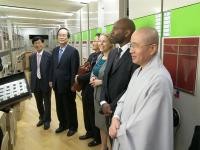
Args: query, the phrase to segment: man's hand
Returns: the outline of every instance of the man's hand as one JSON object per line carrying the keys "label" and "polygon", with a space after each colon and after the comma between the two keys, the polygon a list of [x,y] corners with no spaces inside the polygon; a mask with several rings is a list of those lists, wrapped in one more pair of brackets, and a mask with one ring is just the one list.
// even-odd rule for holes
{"label": "man's hand", "polygon": [[112,112],[110,105],[111,104],[105,103],[102,105],[102,111],[104,115],[109,116],[113,113]]}
{"label": "man's hand", "polygon": [[111,126],[109,128],[109,134],[112,139],[116,138],[117,136],[117,132],[120,126],[120,121],[117,117],[113,117],[112,120]]}

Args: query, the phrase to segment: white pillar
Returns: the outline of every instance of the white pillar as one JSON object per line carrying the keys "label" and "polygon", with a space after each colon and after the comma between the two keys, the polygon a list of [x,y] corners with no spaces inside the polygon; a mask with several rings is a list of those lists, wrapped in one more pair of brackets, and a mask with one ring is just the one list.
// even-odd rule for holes
{"label": "white pillar", "polygon": [[67,19],[65,19],[64,22],[64,27],[68,29]]}
{"label": "white pillar", "polygon": [[8,35],[11,46],[10,44],[10,48],[13,48],[13,40],[12,36],[13,38],[12,28],[12,24],[10,20],[7,20],[7,21]]}
{"label": "white pillar", "polygon": [[105,23],[104,25],[104,5],[103,0],[99,0],[98,3],[98,27],[102,28],[102,32],[104,32],[105,28],[104,30]]}

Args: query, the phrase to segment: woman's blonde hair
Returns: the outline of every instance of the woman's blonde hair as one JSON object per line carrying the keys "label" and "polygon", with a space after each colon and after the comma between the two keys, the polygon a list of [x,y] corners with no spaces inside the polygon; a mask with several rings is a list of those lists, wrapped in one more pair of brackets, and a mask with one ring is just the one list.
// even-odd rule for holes
{"label": "woman's blonde hair", "polygon": [[108,40],[112,45],[111,49],[112,48],[114,47],[114,44],[112,43],[111,34],[107,33],[101,33],[100,36],[102,36],[102,35],[106,37],[107,37]]}

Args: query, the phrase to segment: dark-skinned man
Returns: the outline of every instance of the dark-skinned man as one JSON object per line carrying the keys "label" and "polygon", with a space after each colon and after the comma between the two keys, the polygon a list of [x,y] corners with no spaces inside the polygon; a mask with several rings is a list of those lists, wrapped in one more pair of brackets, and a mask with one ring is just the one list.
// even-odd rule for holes
{"label": "dark-skinned man", "polygon": [[115,22],[113,28],[113,29],[111,33],[112,42],[115,44],[119,44],[119,47],[114,49],[110,52],[109,57],[105,71],[104,75],[103,84],[100,101],[102,108],[101,112],[107,116],[108,116],[107,120],[107,124],[109,128],[110,122],[110,120],[114,111],[116,107],[117,102],[127,88],[129,82],[133,73],[138,67],[139,66],[133,63],[132,64],[131,56],[129,52],[129,48],[131,36],[132,34],[135,30],[135,26],[132,20],[131,20],[127,18],[122,18]]}

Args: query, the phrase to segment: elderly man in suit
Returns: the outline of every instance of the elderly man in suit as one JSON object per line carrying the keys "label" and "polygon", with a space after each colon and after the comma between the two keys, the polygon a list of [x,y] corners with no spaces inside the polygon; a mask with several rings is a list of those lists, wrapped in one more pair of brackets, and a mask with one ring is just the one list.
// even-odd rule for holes
{"label": "elderly man in suit", "polygon": [[54,132],[59,133],[67,129],[69,129],[67,136],[72,136],[76,132],[78,127],[77,112],[75,99],[76,97],[76,92],[72,88],[75,81],[75,75],[77,74],[79,66],[79,55],[78,50],[68,44],[69,38],[70,38],[70,34],[67,28],[60,28],[57,33],[58,41],[60,45],[53,50],[52,55],[52,68],[53,78],[52,76],[53,86],[52,84],[55,93],[56,103],[56,109],[59,122],[59,127],[55,130],[57,131]]}
{"label": "elderly man in suit", "polygon": [[44,46],[44,39],[41,37],[35,37],[32,39],[32,43],[36,51],[36,52],[31,55],[30,57],[30,61],[31,81],[31,89],[34,94],[36,101],[37,106],[39,114],[39,121],[36,126],[40,126],[44,124],[44,130],[49,129],[50,125],[51,117],[51,89],[49,85],[49,83],[51,79],[51,73],[49,68],[51,67],[51,54],[43,50]]}
{"label": "elderly man in suit", "polygon": [[158,45],[159,39],[158,32],[153,28],[146,27],[138,30],[132,35],[131,40],[130,51],[132,58],[132,62],[141,66],[134,73],[129,83],[128,87],[126,91],[120,99],[117,104],[117,105],[109,132],[110,136],[115,139],[114,140],[113,150],[173,150],[173,125],[172,104],[173,86],[171,78],[169,73],[163,65],[160,59],[158,52]]}
{"label": "elderly man in suit", "polygon": [[115,109],[118,100],[123,93],[126,89],[127,87],[132,74],[138,66],[131,61],[131,56],[129,52],[129,44],[132,33],[135,31],[135,26],[132,20],[131,20],[127,18],[124,18],[120,19],[114,24],[113,29],[111,33],[111,37],[114,44],[119,44],[119,47],[112,50],[109,55],[107,64],[104,75],[102,89],[101,93],[100,104],[101,104],[103,113],[110,116]]}

